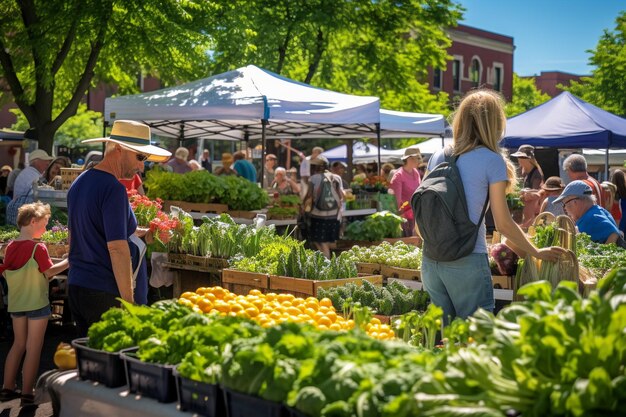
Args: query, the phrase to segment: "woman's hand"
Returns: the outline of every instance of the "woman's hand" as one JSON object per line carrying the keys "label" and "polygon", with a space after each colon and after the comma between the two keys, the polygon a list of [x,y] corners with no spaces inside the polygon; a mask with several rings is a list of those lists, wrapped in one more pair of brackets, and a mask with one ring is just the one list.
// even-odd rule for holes
{"label": "woman's hand", "polygon": [[135,233],[139,238],[143,238],[147,233],[149,230],[149,228],[142,227],[138,226],[136,229]]}
{"label": "woman's hand", "polygon": [[553,262],[558,261],[560,257],[564,255],[566,251],[563,247],[554,246],[538,249],[537,248],[537,253],[535,257],[540,259]]}

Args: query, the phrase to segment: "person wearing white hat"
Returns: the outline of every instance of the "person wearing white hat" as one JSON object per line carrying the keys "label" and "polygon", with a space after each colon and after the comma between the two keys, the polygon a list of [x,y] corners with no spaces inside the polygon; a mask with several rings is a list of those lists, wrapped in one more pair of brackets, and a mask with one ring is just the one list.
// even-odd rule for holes
{"label": "person wearing white hat", "polygon": [[33,202],[33,183],[38,181],[48,166],[53,157],[49,155],[45,150],[38,149],[29,153],[28,160],[30,165],[21,171],[15,180],[13,196],[13,200],[7,205],[6,218],[7,224],[15,225],[17,218],[17,210],[23,205]]}
{"label": "person wearing white hat", "polygon": [[[118,120],[114,124],[109,137],[86,140],[82,143],[105,142],[106,146],[102,161],[93,168],[82,173],[72,184],[68,192],[68,225],[71,238],[69,261],[71,266],[68,276],[70,308],[80,336],[85,336],[90,325],[99,320],[102,314],[114,306],[119,306],[118,297],[126,301],[142,303],[147,302],[147,282],[141,284],[137,279],[137,289],[134,291],[134,280],[142,269],[143,255],[136,249],[142,245],[134,239],[138,223],[131,209],[125,188],[118,179],[129,179],[144,170],[144,161],[163,162],[171,156],[170,152],[150,144],[151,135],[149,126],[138,122]],[[136,266],[131,264],[131,252],[135,255],[133,259]]]}

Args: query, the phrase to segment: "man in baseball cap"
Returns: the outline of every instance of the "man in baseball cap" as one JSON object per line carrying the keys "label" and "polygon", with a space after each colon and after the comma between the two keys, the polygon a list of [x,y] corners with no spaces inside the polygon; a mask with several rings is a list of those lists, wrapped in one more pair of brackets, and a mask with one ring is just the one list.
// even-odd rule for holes
{"label": "man in baseball cap", "polygon": [[581,180],[576,180],[569,183],[558,198],[554,200],[554,204],[561,204],[570,218],[575,221],[577,227],[580,232],[588,234],[593,242],[602,243],[615,243],[622,247],[626,247],[626,243],[623,238],[614,220],[608,211],[602,207],[596,204],[596,199],[590,186]]}
{"label": "man in baseball cap", "polygon": [[16,178],[14,185],[13,200],[7,205],[6,220],[8,224],[16,224],[17,214],[18,209],[23,205],[33,202],[33,183],[38,181],[42,174],[44,173],[53,157],[48,154],[45,150],[38,149],[29,153],[28,158],[29,166],[22,170]]}

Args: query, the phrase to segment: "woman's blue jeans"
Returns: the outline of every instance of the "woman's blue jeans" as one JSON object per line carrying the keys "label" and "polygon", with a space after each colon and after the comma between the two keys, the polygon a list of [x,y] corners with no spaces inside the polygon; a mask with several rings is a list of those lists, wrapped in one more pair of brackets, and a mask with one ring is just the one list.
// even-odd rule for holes
{"label": "woman's blue jeans", "polygon": [[444,262],[439,262],[423,257],[421,274],[424,287],[434,304],[441,307],[444,312],[444,322],[447,323],[455,317],[466,318],[475,312],[479,307],[489,311],[494,311],[494,297],[492,281],[487,254],[483,253],[474,253],[454,261]]}

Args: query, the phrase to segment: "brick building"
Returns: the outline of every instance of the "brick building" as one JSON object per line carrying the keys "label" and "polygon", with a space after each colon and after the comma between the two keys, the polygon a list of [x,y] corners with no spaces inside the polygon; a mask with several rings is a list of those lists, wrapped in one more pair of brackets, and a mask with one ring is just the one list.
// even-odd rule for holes
{"label": "brick building", "polygon": [[445,71],[437,69],[429,71],[429,83],[432,92],[444,91],[448,93],[451,99],[457,96],[462,96],[472,88],[482,86],[489,87],[501,92],[508,101],[512,96],[513,56],[515,47],[512,37],[498,34],[463,25],[459,25],[447,31],[453,43],[447,52],[452,58],[448,63]]}
{"label": "brick building", "polygon": [[558,71],[543,71],[537,76],[533,76],[521,77],[524,78],[535,78],[536,87],[541,91],[547,94],[551,97],[555,97],[563,91],[556,86],[561,84],[567,87],[570,85],[571,81],[580,81],[582,77],[587,77]]}

